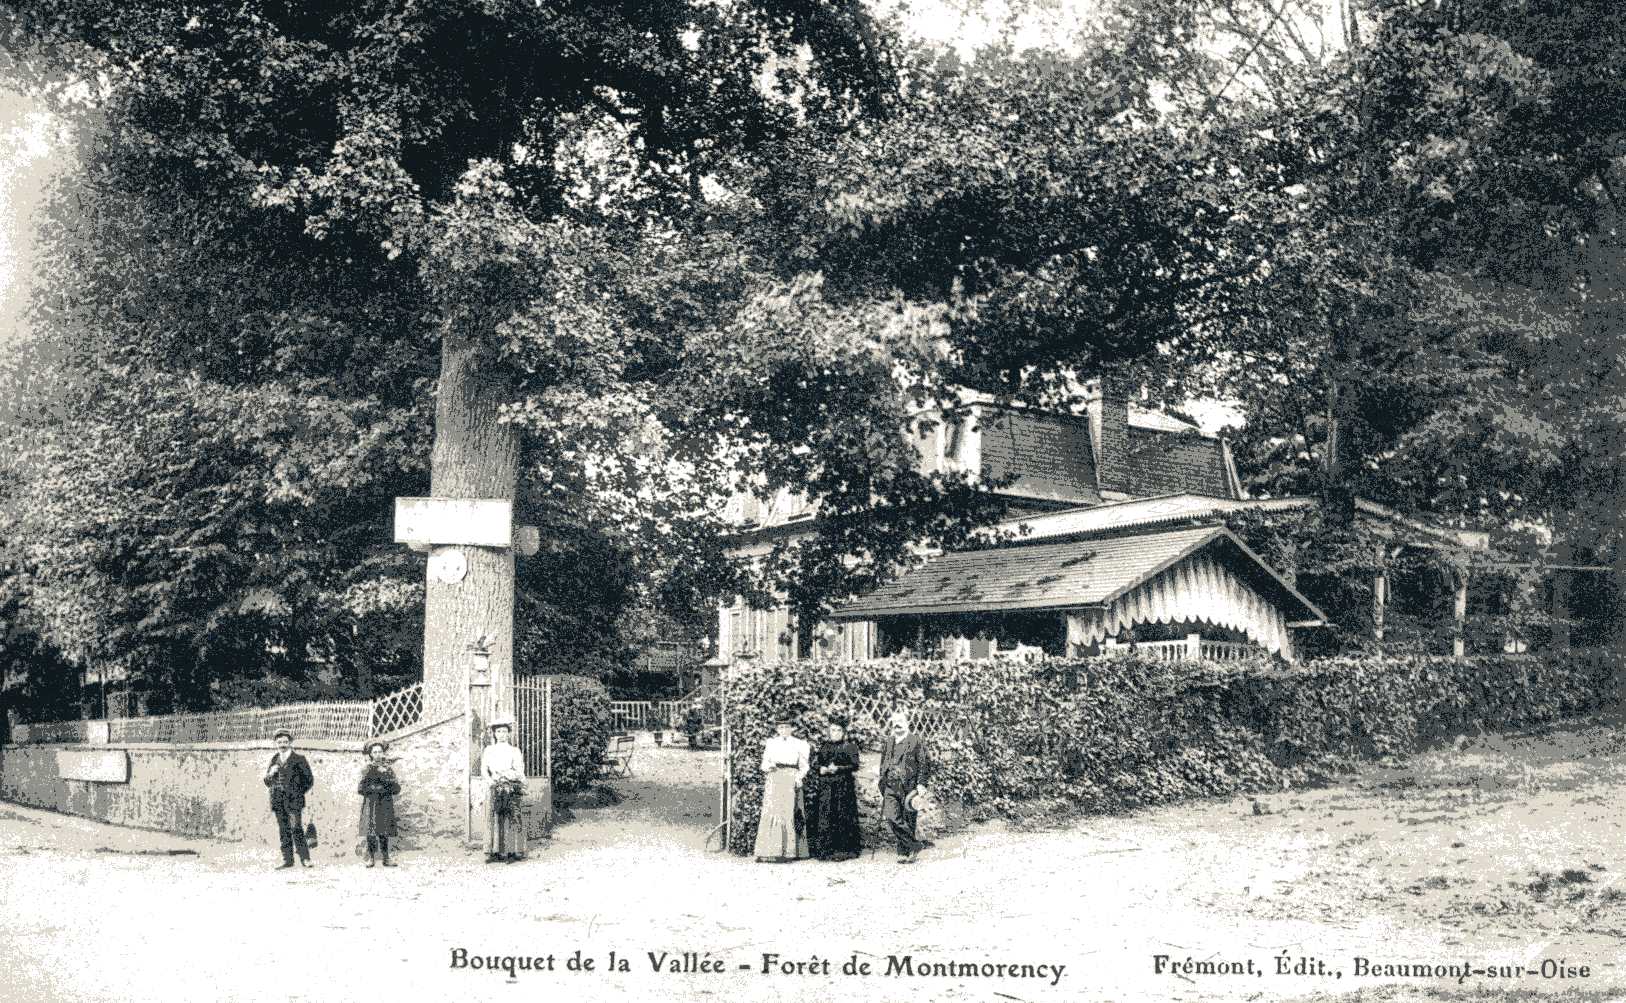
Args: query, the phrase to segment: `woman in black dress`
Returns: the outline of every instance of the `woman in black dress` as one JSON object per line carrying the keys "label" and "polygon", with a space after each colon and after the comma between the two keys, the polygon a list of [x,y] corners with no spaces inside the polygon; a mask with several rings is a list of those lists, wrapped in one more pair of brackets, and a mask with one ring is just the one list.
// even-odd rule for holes
{"label": "woman in black dress", "polygon": [[827,739],[820,743],[814,760],[815,794],[809,828],[811,854],[818,859],[840,861],[856,858],[861,850],[856,791],[854,775],[859,766],[859,747],[846,737],[844,721],[832,721]]}
{"label": "woman in black dress", "polygon": [[380,740],[374,740],[365,747],[369,759],[358,786],[358,793],[363,796],[360,821],[360,832],[367,840],[367,867],[374,867],[375,853],[381,852],[383,866],[392,868],[389,840],[397,834],[393,797],[400,792],[400,784],[387,760],[388,744]]}

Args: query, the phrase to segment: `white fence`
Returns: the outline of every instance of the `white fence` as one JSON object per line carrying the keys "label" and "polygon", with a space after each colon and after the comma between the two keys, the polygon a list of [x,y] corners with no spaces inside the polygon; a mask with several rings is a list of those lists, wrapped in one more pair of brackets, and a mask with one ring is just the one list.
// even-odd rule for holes
{"label": "white fence", "polygon": [[1106,642],[1104,655],[1126,655],[1132,653],[1140,657],[1156,661],[1180,661],[1191,660],[1236,661],[1264,654],[1263,649],[1248,643],[1201,639],[1200,635],[1192,634],[1183,639],[1137,642],[1129,645]]}
{"label": "white fence", "polygon": [[676,700],[652,701],[611,701],[612,726],[619,732],[634,730],[668,730],[681,729],[685,726],[690,708],[699,707],[703,726],[715,726],[721,724],[720,705],[716,699],[716,688],[703,690],[698,689]]}
{"label": "white fence", "polygon": [[[649,701],[611,701],[612,727],[619,732],[653,728],[660,717],[656,703]],[[670,727],[662,723],[661,728]]]}
{"label": "white fence", "polygon": [[36,723],[14,726],[12,742],[74,744],[104,742],[179,743],[257,741],[270,740],[278,730],[286,729],[302,741],[360,741],[398,731],[462,706],[455,679],[426,691],[421,682],[374,700],[309,702],[220,712]]}

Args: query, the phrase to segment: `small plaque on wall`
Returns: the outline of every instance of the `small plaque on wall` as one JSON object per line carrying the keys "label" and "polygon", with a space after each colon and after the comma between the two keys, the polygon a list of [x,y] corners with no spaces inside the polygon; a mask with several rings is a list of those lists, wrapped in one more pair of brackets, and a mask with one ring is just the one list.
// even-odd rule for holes
{"label": "small plaque on wall", "polygon": [[59,777],[64,780],[78,780],[109,783],[127,783],[129,779],[129,763],[127,753],[123,750],[103,750],[59,749],[56,754]]}

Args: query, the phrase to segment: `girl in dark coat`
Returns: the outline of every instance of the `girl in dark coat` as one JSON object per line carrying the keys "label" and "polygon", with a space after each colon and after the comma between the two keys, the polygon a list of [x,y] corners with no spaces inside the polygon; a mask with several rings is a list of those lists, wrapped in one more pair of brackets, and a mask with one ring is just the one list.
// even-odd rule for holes
{"label": "girl in dark coat", "polygon": [[383,866],[390,867],[395,866],[390,859],[389,839],[397,834],[393,797],[400,792],[400,784],[386,759],[388,744],[382,741],[373,741],[367,745],[366,752],[370,760],[364,770],[357,791],[363,796],[360,820],[360,833],[367,839],[367,867],[375,866],[375,853],[381,853]]}
{"label": "girl in dark coat", "polygon": [[854,775],[859,766],[859,750],[857,744],[846,738],[844,722],[831,722],[827,740],[820,743],[814,762],[816,789],[813,818],[809,826],[812,855],[818,859],[840,861],[853,859],[859,855],[861,846]]}

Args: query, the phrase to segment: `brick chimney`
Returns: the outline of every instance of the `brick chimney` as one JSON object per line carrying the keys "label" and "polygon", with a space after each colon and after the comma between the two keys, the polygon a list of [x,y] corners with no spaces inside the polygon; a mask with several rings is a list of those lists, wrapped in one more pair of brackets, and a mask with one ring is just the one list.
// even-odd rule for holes
{"label": "brick chimney", "polygon": [[1090,425],[1091,440],[1096,468],[1098,489],[1105,498],[1109,493],[1127,498],[1129,453],[1128,430],[1128,394],[1126,385],[1120,376],[1105,374],[1086,383],[1086,411]]}

